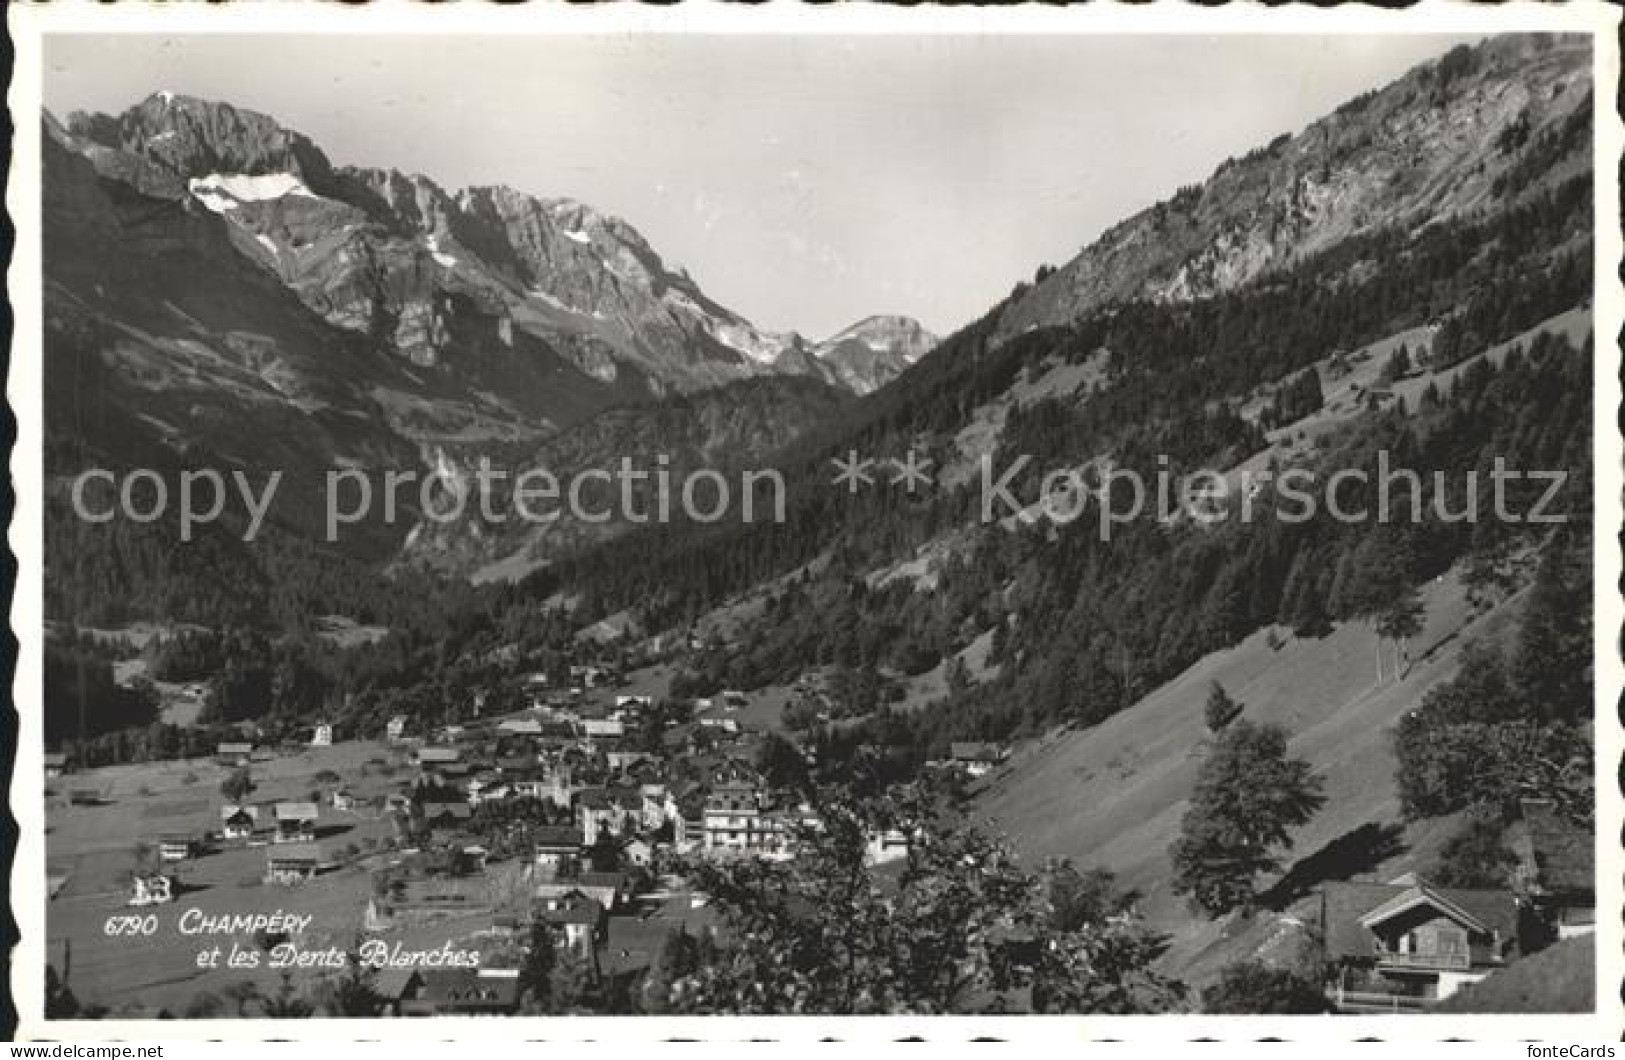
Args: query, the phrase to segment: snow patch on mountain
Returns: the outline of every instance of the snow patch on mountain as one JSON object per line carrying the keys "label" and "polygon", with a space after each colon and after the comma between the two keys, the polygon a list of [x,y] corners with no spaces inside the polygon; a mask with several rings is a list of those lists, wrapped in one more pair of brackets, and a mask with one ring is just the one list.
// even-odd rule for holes
{"label": "snow patch on mountain", "polygon": [[426,247],[435,261],[443,267],[449,269],[454,268],[458,263],[458,259],[454,256],[445,252],[440,248],[437,235],[429,235],[426,240]]}
{"label": "snow patch on mountain", "polygon": [[216,213],[224,213],[236,209],[243,203],[270,201],[292,195],[317,198],[296,175],[289,173],[275,173],[259,175],[212,173],[200,178],[193,178],[188,181],[188,189],[195,198],[207,208]]}
{"label": "snow patch on mountain", "polygon": [[720,342],[760,364],[773,364],[784,350],[785,342],[777,336],[765,335],[744,321],[718,323],[713,330],[713,336]]}

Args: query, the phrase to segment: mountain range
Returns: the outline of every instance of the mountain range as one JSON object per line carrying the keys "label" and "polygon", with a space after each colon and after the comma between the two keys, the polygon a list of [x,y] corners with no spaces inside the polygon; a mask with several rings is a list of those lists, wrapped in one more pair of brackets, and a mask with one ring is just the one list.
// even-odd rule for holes
{"label": "mountain range", "polygon": [[[670,266],[631,224],[569,198],[540,198],[500,185],[448,192],[424,175],[334,165],[312,140],[265,115],[226,104],[158,91],[119,115],[73,113],[63,123],[45,115],[45,276],[50,344],[73,362],[53,361],[51,392],[66,413],[52,425],[80,453],[197,461],[210,453],[228,464],[314,477],[324,466],[458,467],[496,446],[515,454],[618,408],[640,408],[754,379],[765,385],[727,391],[733,399],[783,411],[781,396],[817,394],[804,407],[826,411],[839,396],[873,392],[919,359],[937,340],[915,321],[898,316],[870,316],[822,342],[760,329],[706,294],[683,269]],[[769,427],[732,455],[741,460],[767,455],[808,423],[804,415],[757,418]],[[80,414],[86,373],[103,381],[102,415]],[[371,555],[401,547],[409,528],[380,529]],[[306,533],[315,509],[285,513]],[[722,435],[697,448],[717,452]]]}
{"label": "mountain range", "polygon": [[[222,103],[158,92],[118,116],[73,113],[56,139],[86,156],[104,178],[121,181],[153,199],[194,203],[222,217],[239,248],[274,274],[325,319],[394,350],[422,367],[441,363],[454,340],[447,314],[451,299],[462,298],[505,337],[518,330],[541,338],[588,377],[609,385],[629,373],[653,394],[693,390],[763,374],[806,374],[864,389],[920,356],[933,342],[915,322],[873,317],[821,343],[762,330],[708,296],[682,268],[669,266],[633,226],[570,198],[539,198],[505,186],[479,186],[450,193],[422,174],[334,165],[312,141],[267,116]],[[861,337],[870,357],[845,349],[838,365],[824,366],[822,357],[849,338]]]}
{"label": "mountain range", "polygon": [[[48,120],[44,162],[48,617],[92,625],[155,619],[231,631],[234,656],[220,681],[269,726],[327,718],[364,733],[403,713],[424,727],[466,719],[488,690],[517,707],[524,676],[604,660],[631,672],[640,693],[677,704],[744,690],[748,721],[804,751],[795,768],[877,793],[976,740],[1011,752],[970,793],[970,814],[1032,863],[1058,856],[1117,874],[1170,944],[1161,963],[1194,985],[1234,961],[1260,959],[1305,922],[1292,904],[1326,880],[1461,868],[1477,848],[1468,817],[1547,788],[1518,769],[1589,774],[1594,370],[1593,50],[1587,38],[1524,33],[1457,47],[1116,224],[940,342],[907,318],[873,316],[822,342],[762,332],[710,299],[627,226],[574,203],[488,188],[448,194],[424,178],[333,167],[309,141],[256,114],[159,94],[121,116]],[[447,466],[462,474],[479,455],[562,474],[662,452],[682,471],[769,463],[787,482],[784,520],[510,528],[478,522],[358,528],[341,557],[311,546],[314,486],[283,491],[280,534],[251,549],[219,534],[186,546],[140,527],[85,525],[62,514],[66,477],[83,466]],[[1287,838],[1246,854],[1262,892],[1236,916],[1199,916],[1169,882],[1202,760],[1237,717],[1281,726],[1290,751],[1325,779],[1326,806]],[[1046,471],[1219,475],[1233,501],[1103,525],[1105,490],[1069,521],[1042,518]],[[1496,465],[1560,473],[1559,527],[1500,517],[1478,479]],[[1340,515],[1277,491],[1289,472],[1328,492],[1349,471]],[[1585,755],[1552,757],[1521,734],[1573,724]],[[1507,739],[1479,805],[1464,793],[1491,735]],[[863,455],[876,471],[867,489],[832,483],[831,462]],[[367,651],[336,650],[315,620],[377,634]],[[1416,472],[1387,519],[1375,484],[1388,468]],[[978,465],[1009,476],[1010,504],[989,516]],[[882,470],[905,456],[932,479],[918,490]],[[1219,685],[1239,712],[1216,723],[1207,708]]]}
{"label": "mountain range", "polygon": [[[820,451],[818,438],[849,445],[879,424],[926,419],[936,428],[910,440],[926,446],[946,482],[965,482],[975,460],[1010,446],[1026,409],[1058,401],[1076,415],[1136,357],[1148,371],[1164,350],[1131,351],[1121,339],[1074,364],[1051,357],[1020,368],[1027,346],[1118,307],[1203,307],[1231,293],[1279,301],[1369,286],[1385,299],[1388,253],[1408,259],[1446,228],[1479,226],[1568,185],[1587,172],[1590,105],[1584,42],[1530,34],[1456,49],[1306,127],[1220,165],[1212,176],[1114,226],[1059,268],[1046,266],[977,322],[944,342],[907,317],[872,316],[821,342],[759,329],[708,296],[686,272],[668,265],[630,225],[579,202],[486,186],[448,192],[423,175],[335,166],[316,144],[264,114],[159,91],[120,115],[45,116],[45,280],[51,449],[63,471],[90,459],[225,463],[313,475],[334,465],[468,469],[493,453],[514,469],[606,466],[629,450],[678,452],[687,468]],[[597,531],[514,534],[471,523],[414,534],[411,519],[354,536],[358,555],[483,576],[522,573],[605,537]],[[1323,323],[1287,313],[1270,342],[1301,341],[1288,367],[1326,338]],[[1461,313],[1465,291],[1436,282],[1416,321],[1435,328]],[[313,480],[278,514],[308,534],[317,515]],[[1248,402],[1283,383],[1247,369]],[[1114,458],[1104,437],[1078,464]]]}

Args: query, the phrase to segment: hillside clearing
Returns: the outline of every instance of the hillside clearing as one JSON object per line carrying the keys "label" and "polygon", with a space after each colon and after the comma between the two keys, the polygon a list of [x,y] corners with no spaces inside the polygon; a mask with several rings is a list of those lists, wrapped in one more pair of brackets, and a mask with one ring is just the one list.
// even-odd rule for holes
{"label": "hillside clearing", "polygon": [[[1174,936],[1168,964],[1181,971],[1221,937],[1218,925],[1192,917],[1184,902],[1169,891],[1168,848],[1178,831],[1205,734],[1202,707],[1212,681],[1219,680],[1253,720],[1279,723],[1292,734],[1291,751],[1308,759],[1326,778],[1327,805],[1298,835],[1287,864],[1364,825],[1398,824],[1400,817],[1388,729],[1433,687],[1455,675],[1460,647],[1470,639],[1496,636],[1506,629],[1518,606],[1517,597],[1474,619],[1458,578],[1449,574],[1426,586],[1427,627],[1415,643],[1413,668],[1403,680],[1393,680],[1393,648],[1384,649],[1388,679],[1376,686],[1376,648],[1372,630],[1364,623],[1345,624],[1318,641],[1287,636],[1279,650],[1269,647],[1269,631],[1260,631],[1233,648],[1207,656],[1164,687],[1093,729],[1057,734],[1018,750],[977,798],[977,816],[1027,858],[1068,857],[1081,866],[1105,867],[1142,894],[1142,909],[1152,924]],[[1385,878],[1425,865],[1449,831],[1440,821],[1406,829],[1396,855],[1368,867],[1374,878]]]}

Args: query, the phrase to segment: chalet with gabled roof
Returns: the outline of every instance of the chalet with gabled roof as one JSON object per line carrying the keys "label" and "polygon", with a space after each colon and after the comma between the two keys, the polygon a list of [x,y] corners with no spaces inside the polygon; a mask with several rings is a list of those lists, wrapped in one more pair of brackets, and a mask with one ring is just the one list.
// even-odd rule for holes
{"label": "chalet with gabled roof", "polygon": [[228,804],[220,808],[221,832],[224,839],[246,839],[252,836],[258,824],[259,812],[258,808],[250,805]]}
{"label": "chalet with gabled roof", "polygon": [[542,826],[535,829],[532,834],[534,863],[539,875],[551,877],[573,873],[578,867],[584,843],[583,833],[577,828],[565,826]]}
{"label": "chalet with gabled roof", "polygon": [[549,901],[571,893],[581,894],[598,904],[606,913],[613,913],[631,898],[630,878],[625,874],[618,872],[578,872],[553,879],[539,880],[534,887],[534,895],[538,900]]}
{"label": "chalet with gabled roof", "polygon": [[319,810],[316,803],[305,801],[293,802],[276,802],[274,809],[276,828],[274,840],[279,843],[302,843],[314,840],[316,824],[319,817]]}
{"label": "chalet with gabled roof", "polygon": [[580,957],[587,960],[593,959],[598,945],[606,938],[608,912],[602,904],[578,888],[566,887],[562,892],[538,897],[537,918],[555,926],[563,933],[566,945]]}
{"label": "chalet with gabled roof", "polygon": [[415,755],[415,762],[421,768],[437,768],[459,762],[462,756],[460,748],[441,746],[424,746],[417,748]]}
{"label": "chalet with gabled roof", "polygon": [[1417,1010],[1450,996],[1464,984],[1475,982],[1506,965],[1517,952],[1518,913],[1514,896],[1508,891],[1443,888],[1409,875],[1388,884],[1328,883],[1320,890],[1319,929],[1327,960],[1340,969],[1332,1000],[1342,1010]]}
{"label": "chalet with gabled roof", "polygon": [[950,745],[950,763],[971,777],[980,777],[987,774],[1007,757],[1007,752],[997,744],[982,742],[955,742]]}
{"label": "chalet with gabled roof", "polygon": [[586,845],[590,846],[597,842],[600,834],[605,830],[623,834],[640,820],[643,803],[641,793],[635,789],[619,788],[587,788],[576,793],[577,822],[582,832]]}
{"label": "chalet with gabled roof", "polygon": [[322,854],[320,848],[312,841],[277,845],[267,848],[267,865],[264,882],[269,885],[292,886],[305,882],[314,876],[320,863]]}
{"label": "chalet with gabled roof", "polygon": [[408,1017],[463,1016],[481,1015],[496,1016],[512,1015],[518,1011],[521,990],[516,969],[483,969],[432,969],[414,970],[402,988],[397,1004],[400,1015]]}
{"label": "chalet with gabled roof", "polygon": [[228,767],[240,767],[250,764],[253,759],[254,746],[251,742],[243,741],[222,741],[217,745],[216,760],[220,765]]}

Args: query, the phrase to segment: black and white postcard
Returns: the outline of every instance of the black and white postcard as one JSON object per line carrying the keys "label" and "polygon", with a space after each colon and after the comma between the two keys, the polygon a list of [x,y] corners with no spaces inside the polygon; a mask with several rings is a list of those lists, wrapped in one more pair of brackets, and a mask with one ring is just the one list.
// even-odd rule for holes
{"label": "black and white postcard", "polygon": [[11,987],[24,1039],[424,1038],[552,1038],[1475,1039],[1608,1041],[1621,1026],[1620,577],[1618,12],[1602,4],[1340,10],[1172,6],[965,10],[871,7],[287,5],[14,8],[11,303],[16,665]]}

